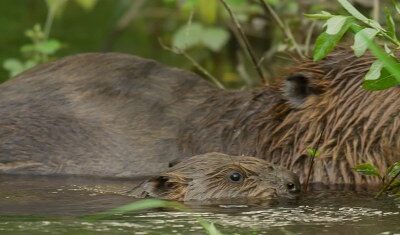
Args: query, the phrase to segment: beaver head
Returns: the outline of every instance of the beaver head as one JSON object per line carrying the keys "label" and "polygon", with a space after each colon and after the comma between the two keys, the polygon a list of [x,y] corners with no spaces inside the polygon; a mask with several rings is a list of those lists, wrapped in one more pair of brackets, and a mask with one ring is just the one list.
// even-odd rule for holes
{"label": "beaver head", "polygon": [[187,158],[173,166],[167,171],[143,183],[132,191],[132,195],[140,197],[152,197],[171,200],[184,201],[198,201],[210,203],[229,202],[242,202],[261,201],[266,199],[283,198],[294,199],[298,197],[300,193],[300,184],[297,176],[293,173],[283,168],[268,163],[264,160],[252,157],[242,156],[232,156],[220,153],[208,153]]}
{"label": "beaver head", "polygon": [[316,62],[306,59],[298,61],[296,65],[289,68],[276,84],[245,91],[231,91],[221,94],[215,92],[188,117],[182,130],[180,145],[184,155],[191,156],[200,153],[216,151],[234,155],[248,155],[262,158],[271,163],[283,166],[298,173],[302,184],[306,181],[311,160],[307,155],[307,148],[317,148],[321,154],[316,160],[309,179],[311,183],[359,185],[380,183],[378,178],[363,176],[352,170],[359,164],[368,162],[376,165],[382,173],[393,163],[400,160],[400,93],[400,86],[380,91],[370,91],[363,89],[363,78],[376,58],[369,54],[357,58],[350,49],[339,48],[321,61]]}

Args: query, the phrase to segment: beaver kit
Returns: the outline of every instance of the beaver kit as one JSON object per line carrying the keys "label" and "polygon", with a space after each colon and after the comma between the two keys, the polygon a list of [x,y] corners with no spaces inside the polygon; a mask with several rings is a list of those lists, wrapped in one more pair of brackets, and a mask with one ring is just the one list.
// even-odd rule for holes
{"label": "beaver kit", "polygon": [[321,135],[322,139],[319,148],[321,155],[316,161],[310,178],[311,182],[329,184],[375,184],[378,180],[357,174],[351,169],[358,164],[368,162],[377,165],[382,172],[393,162],[400,160],[400,87],[374,92],[363,90],[361,86],[362,79],[374,59],[369,55],[357,59],[350,50],[339,49],[320,62],[300,61],[275,85],[239,91],[220,90],[192,73],[167,67],[154,61],[121,54],[85,54],[69,57],[34,68],[0,85],[0,172],[18,174],[60,174],[129,177],[159,174],[168,169],[168,163],[174,159],[212,152],[220,152],[237,156],[244,155],[257,157],[299,173],[300,181],[304,183],[310,161],[306,154],[306,148],[315,146]]}
{"label": "beaver kit", "polygon": [[182,160],[165,172],[158,175],[144,182],[131,191],[129,194],[139,198],[157,198],[205,204],[230,203],[248,203],[261,202],[276,199],[297,199],[300,193],[300,184],[297,176],[284,168],[270,164],[263,160],[257,158],[244,156],[231,156],[220,153],[209,153],[201,155],[195,156]]}

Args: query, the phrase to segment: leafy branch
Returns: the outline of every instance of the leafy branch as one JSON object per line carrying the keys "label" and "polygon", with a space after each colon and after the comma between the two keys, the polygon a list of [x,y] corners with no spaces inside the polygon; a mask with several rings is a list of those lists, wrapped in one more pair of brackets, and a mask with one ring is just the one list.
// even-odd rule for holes
{"label": "leafy branch", "polygon": [[[354,34],[354,43],[351,47],[357,57],[363,56],[368,48],[378,60],[374,61],[364,79],[363,88],[370,90],[381,90],[396,86],[400,84],[400,65],[391,48],[400,49],[400,42],[396,34],[396,27],[393,18],[389,9],[385,10],[387,27],[385,28],[379,24],[376,20],[370,19],[365,16],[346,0],[337,0],[341,5],[350,15],[334,15],[326,11],[316,14],[306,14],[307,17],[326,21],[325,25],[326,29],[317,39],[315,44],[313,56],[314,61],[319,61],[326,57],[336,46],[348,31]],[[384,41],[384,50],[376,41],[379,39]],[[397,13],[400,13],[398,3],[393,2]]]}
{"label": "leafy branch", "polygon": [[398,178],[400,174],[400,161],[396,162],[388,168],[386,170],[384,175],[381,175],[377,167],[370,163],[365,163],[357,165],[353,170],[363,175],[375,177],[378,177],[382,183],[381,189],[379,191],[376,195],[375,197],[377,198],[381,196],[382,194],[387,192],[391,190],[400,189],[400,181]]}

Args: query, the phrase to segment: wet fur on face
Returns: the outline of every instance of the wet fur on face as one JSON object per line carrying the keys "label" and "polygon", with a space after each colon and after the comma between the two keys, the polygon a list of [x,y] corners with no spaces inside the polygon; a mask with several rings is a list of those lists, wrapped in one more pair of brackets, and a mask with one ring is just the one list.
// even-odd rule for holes
{"label": "wet fur on face", "polygon": [[293,199],[298,197],[300,192],[300,185],[297,176],[291,172],[281,167],[272,165],[258,158],[243,156],[231,156],[220,153],[208,153],[206,154],[192,157],[184,160],[178,163],[164,173],[149,180],[140,185],[130,194],[140,197],[153,197],[172,200],[183,201],[201,201],[209,203],[228,202],[241,202],[262,201],[279,198],[284,198]]}

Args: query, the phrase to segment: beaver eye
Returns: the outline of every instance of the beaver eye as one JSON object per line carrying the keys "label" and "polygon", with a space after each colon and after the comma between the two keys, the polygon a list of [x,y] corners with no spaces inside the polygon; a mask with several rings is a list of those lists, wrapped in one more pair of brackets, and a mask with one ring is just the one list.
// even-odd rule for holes
{"label": "beaver eye", "polygon": [[233,182],[239,182],[243,181],[243,175],[241,173],[237,172],[231,172],[229,176],[229,179]]}
{"label": "beaver eye", "polygon": [[286,186],[290,193],[291,192],[295,193],[299,192],[299,190],[296,186],[295,184],[290,182],[291,183],[287,183]]}

